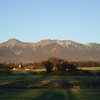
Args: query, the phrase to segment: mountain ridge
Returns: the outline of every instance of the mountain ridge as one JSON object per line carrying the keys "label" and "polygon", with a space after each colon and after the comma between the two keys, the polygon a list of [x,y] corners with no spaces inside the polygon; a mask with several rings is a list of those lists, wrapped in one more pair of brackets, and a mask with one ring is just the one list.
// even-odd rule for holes
{"label": "mountain ridge", "polygon": [[13,39],[15,38],[11,39],[10,39],[7,41],[0,43],[0,62],[6,61],[17,62],[24,62],[24,63],[37,61],[41,61],[47,59],[47,58],[52,56],[67,59],[65,60],[76,61],[88,61],[86,60],[91,61],[89,60],[94,61],[100,61],[100,55],[99,57],[100,49],[100,44],[98,43],[86,43],[84,44],[69,40],[53,40],[49,39],[38,41],[40,42],[33,43],[27,42],[23,42],[17,39]]}

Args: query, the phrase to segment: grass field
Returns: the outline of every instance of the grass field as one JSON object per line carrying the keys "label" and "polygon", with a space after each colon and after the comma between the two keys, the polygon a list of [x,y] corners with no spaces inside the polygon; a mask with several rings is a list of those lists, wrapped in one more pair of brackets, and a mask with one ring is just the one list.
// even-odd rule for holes
{"label": "grass field", "polygon": [[9,81],[22,80],[61,80],[74,81],[80,81],[85,80],[85,81],[89,80],[94,81],[100,80],[100,76],[55,76],[43,75],[39,75],[25,74],[1,74],[0,77],[0,81],[5,81],[5,80]]}
{"label": "grass field", "polygon": [[4,90],[0,90],[0,100],[100,100],[100,89],[2,89]]}
{"label": "grass field", "polygon": [[82,67],[82,70],[89,70],[100,71],[100,67]]}
{"label": "grass field", "polygon": [[[76,88],[78,89],[68,88],[67,89],[61,88],[51,88],[53,89],[49,88],[45,89],[46,88],[30,89],[22,89],[18,88],[20,89],[9,88],[3,89],[1,87],[0,92],[0,100],[95,100],[93,99],[98,100],[100,100],[100,89],[96,88],[87,89],[89,88],[84,89]],[[99,80],[100,80],[100,76],[50,76],[40,75],[24,74],[19,74],[15,75],[11,74],[1,74],[0,77],[0,86],[3,82],[3,84],[7,84],[11,82],[13,83],[14,82],[17,80],[25,80],[27,81],[32,80],[36,81],[38,80],[43,81],[48,80],[52,81],[50,80],[59,80],[59,81],[63,80],[67,80],[69,82],[79,82],[86,81],[95,82]]]}

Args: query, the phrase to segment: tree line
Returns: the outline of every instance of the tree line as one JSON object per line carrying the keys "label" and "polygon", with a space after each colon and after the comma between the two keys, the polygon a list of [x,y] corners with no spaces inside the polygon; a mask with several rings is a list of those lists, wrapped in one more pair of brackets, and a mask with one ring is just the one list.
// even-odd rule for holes
{"label": "tree line", "polygon": [[29,63],[25,63],[25,64],[21,62],[19,63],[13,63],[11,62],[7,63],[9,62],[0,63],[0,69],[1,73],[3,71],[9,71],[14,68],[18,68],[19,65],[23,66],[21,67],[24,68],[30,68],[34,70],[35,69],[46,68],[47,73],[48,72],[52,72],[52,70],[76,70],[78,68],[82,69],[80,68],[85,67],[100,67],[100,62],[92,61],[85,61],[71,62],[68,61],[60,58],[52,57],[47,58],[49,59],[39,62]]}
{"label": "tree line", "polygon": [[25,63],[25,64],[21,62],[17,63],[8,62],[0,63],[0,69],[4,68],[2,67],[7,68],[5,67],[12,69],[10,68],[15,68],[13,67],[17,68],[19,64],[22,65],[23,68],[28,68],[30,66],[34,67],[33,68],[33,69],[44,68],[44,66],[43,62],[48,61],[49,64],[51,61],[54,66],[58,63],[60,63],[64,62],[65,65],[65,63],[68,64],[69,63],[74,65],[78,68],[79,67],[100,67],[100,61],[83,61],[73,62],[58,58],[54,57],[49,57],[47,60],[39,62],[29,63]]}
{"label": "tree line", "polygon": [[[19,63],[13,63],[9,62],[8,64],[8,62],[0,63],[0,73],[12,73],[11,69],[19,68],[19,65],[21,65],[21,69],[28,69],[26,68],[33,70],[32,73],[37,74],[44,75],[90,75],[92,74],[88,71],[84,70],[82,70],[82,67],[100,67],[100,62],[88,61],[83,61],[85,62],[80,61],[76,62],[70,62],[64,59],[53,57],[49,57],[48,59],[40,62],[29,63],[25,63],[25,64],[21,62]],[[43,71],[39,73],[38,72],[36,73],[37,72],[34,73],[34,69],[42,69],[42,68],[44,69],[45,67],[46,71]]]}

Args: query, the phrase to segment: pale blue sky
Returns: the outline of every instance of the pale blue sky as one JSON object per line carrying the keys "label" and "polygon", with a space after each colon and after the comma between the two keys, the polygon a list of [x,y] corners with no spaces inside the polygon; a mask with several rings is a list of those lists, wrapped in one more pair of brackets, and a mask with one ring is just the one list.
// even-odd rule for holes
{"label": "pale blue sky", "polygon": [[37,42],[41,40],[48,39],[68,40],[70,40],[82,43],[93,42],[95,42],[100,43],[100,0],[0,0],[0,43],[9,40],[7,39],[15,38],[20,40],[24,42]]}

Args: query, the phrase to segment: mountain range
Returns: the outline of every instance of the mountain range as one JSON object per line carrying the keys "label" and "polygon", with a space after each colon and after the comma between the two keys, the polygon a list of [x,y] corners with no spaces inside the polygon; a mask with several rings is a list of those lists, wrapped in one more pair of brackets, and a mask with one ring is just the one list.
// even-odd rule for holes
{"label": "mountain range", "polygon": [[15,39],[9,39],[8,41],[0,43],[0,62],[4,62],[4,61],[8,62],[12,62],[16,63],[21,62],[26,63],[35,62],[33,61],[38,62],[45,60],[49,57],[55,57],[62,58],[69,61],[100,61],[100,44],[98,43],[88,43],[84,44],[75,42],[70,40],[49,40],[51,39],[46,40],[42,40],[36,43],[33,43],[23,42],[19,40]]}

